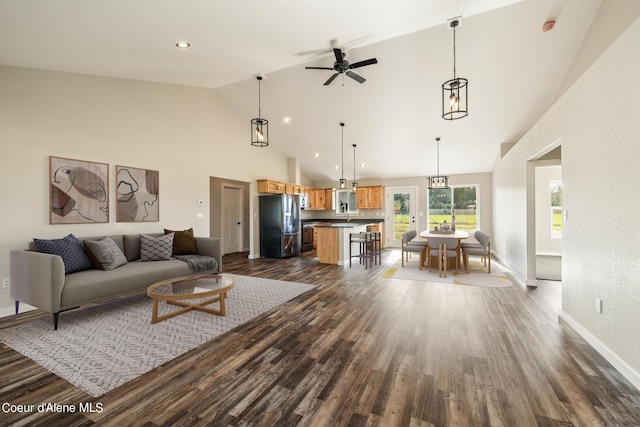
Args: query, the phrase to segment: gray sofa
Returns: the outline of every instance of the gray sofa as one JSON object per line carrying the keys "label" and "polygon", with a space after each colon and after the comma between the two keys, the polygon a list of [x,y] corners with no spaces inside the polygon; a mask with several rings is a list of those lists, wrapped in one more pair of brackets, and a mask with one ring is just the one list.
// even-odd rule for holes
{"label": "gray sofa", "polygon": [[[120,267],[108,271],[92,269],[65,274],[65,267],[61,257],[35,251],[35,245],[30,241],[29,250],[11,250],[10,257],[11,296],[15,301],[17,314],[20,301],[53,314],[54,318],[54,328],[57,329],[59,313],[82,305],[142,291],[155,282],[169,278],[195,274],[187,262],[175,259],[144,262],[140,261],[140,235],[108,235],[118,245],[128,262]],[[197,273],[214,273],[222,271],[222,256],[221,239],[215,238],[195,237],[198,254],[215,258],[217,265],[216,269]],[[98,240],[102,237],[79,238],[79,240]],[[163,233],[155,233],[150,236],[161,236]]]}

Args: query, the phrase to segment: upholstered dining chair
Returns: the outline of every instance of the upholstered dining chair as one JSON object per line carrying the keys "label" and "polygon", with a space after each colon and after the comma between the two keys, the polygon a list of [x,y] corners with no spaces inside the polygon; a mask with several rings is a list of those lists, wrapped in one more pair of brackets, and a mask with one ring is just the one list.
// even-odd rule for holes
{"label": "upholstered dining chair", "polygon": [[402,250],[401,254],[402,262],[402,267],[404,267],[405,257],[408,261],[408,255],[413,252],[419,253],[419,267],[421,271],[425,260],[426,249],[425,245],[419,244],[412,244],[411,240],[415,238],[418,233],[414,230],[410,230],[402,234]]}
{"label": "upholstered dining chair", "polygon": [[491,273],[491,239],[489,235],[483,232],[476,232],[475,237],[479,244],[478,246],[462,246],[463,261],[465,265],[465,270],[468,274],[469,255],[480,256],[483,264],[489,274]]}
{"label": "upholstered dining chair", "polygon": [[428,257],[430,258],[429,263],[429,271],[432,271],[433,264],[430,259],[437,256],[438,262],[439,277],[445,276],[445,279],[447,274],[448,258],[454,258],[456,263],[456,272],[459,268],[458,261],[458,251],[459,239],[455,238],[439,237],[430,237],[428,240]]}

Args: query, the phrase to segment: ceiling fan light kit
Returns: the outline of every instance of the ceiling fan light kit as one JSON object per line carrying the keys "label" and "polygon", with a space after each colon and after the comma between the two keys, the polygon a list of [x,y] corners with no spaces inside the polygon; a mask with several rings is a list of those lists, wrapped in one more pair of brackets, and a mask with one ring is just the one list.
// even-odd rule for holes
{"label": "ceiling fan light kit", "polygon": [[258,117],[251,120],[251,145],[258,147],[265,147],[269,145],[268,128],[268,120],[261,118],[261,95],[260,84],[263,77],[262,75],[256,76],[258,82],[259,92],[258,113]]}
{"label": "ceiling fan light kit", "polygon": [[371,58],[367,60],[351,63],[345,59],[346,54],[340,48],[334,48],[333,50],[336,61],[332,67],[305,67],[305,69],[324,70],[328,70],[336,72],[323,84],[326,86],[332,83],[338,75],[343,74],[355,80],[359,83],[363,83],[367,80],[358,74],[350,70],[377,63],[377,58]]}
{"label": "ceiling fan light kit", "polygon": [[453,78],[442,84],[442,117],[446,120],[455,120],[468,116],[468,79],[456,76],[456,28],[460,23],[460,18],[455,18],[449,21],[449,27],[453,29]]}

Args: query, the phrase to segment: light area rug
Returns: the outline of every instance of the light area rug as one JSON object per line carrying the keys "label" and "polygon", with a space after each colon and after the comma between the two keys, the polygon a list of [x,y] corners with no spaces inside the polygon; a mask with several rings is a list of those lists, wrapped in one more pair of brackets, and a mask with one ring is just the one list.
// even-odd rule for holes
{"label": "light area rug", "polygon": [[469,263],[469,274],[466,273],[462,265],[459,271],[451,270],[447,271],[447,277],[439,277],[437,268],[433,268],[431,273],[426,266],[420,271],[418,257],[412,257],[402,268],[401,259],[399,259],[383,273],[382,277],[386,278],[432,282],[448,283],[455,285],[463,285],[489,287],[507,287],[512,286],[512,282],[492,259],[491,274],[487,273],[481,262],[471,259]]}
{"label": "light area rug", "polygon": [[[51,317],[0,330],[0,340],[12,348],[95,397],[99,396],[228,331],[314,288],[313,285],[227,274],[235,279],[236,285],[228,294],[226,301],[226,317],[196,311],[192,311],[156,324],[151,324],[152,300],[145,295],[140,295],[78,310],[61,313],[58,331],[54,331]],[[174,311],[177,307],[159,303],[159,313]]]}

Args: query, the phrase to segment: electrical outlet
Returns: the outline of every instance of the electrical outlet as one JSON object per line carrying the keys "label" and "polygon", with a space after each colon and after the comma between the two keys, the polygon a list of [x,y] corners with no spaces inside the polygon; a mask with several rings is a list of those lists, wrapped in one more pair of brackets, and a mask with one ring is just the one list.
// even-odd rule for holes
{"label": "electrical outlet", "polygon": [[596,298],[596,310],[598,313],[602,313],[603,312],[602,307],[602,300],[600,298]]}
{"label": "electrical outlet", "polygon": [[9,288],[10,286],[10,278],[3,278],[2,281],[2,288]]}

